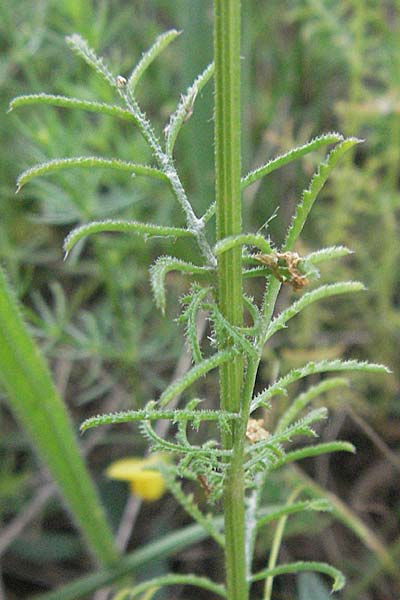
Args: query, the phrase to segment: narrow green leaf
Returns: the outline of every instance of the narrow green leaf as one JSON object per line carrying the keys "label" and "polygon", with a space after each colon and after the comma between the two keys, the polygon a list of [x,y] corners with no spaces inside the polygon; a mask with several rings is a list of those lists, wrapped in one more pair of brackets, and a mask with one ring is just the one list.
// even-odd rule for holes
{"label": "narrow green leaf", "polygon": [[129,92],[134,96],[135,89],[140,79],[150,65],[169,44],[179,36],[181,32],[174,30],[170,30],[158,36],[152,46],[145,52],[143,54],[140,60],[133,70],[128,79],[126,86]]}
{"label": "narrow green leaf", "polygon": [[214,71],[214,65],[212,62],[196,79],[192,85],[188,89],[185,95],[182,95],[181,99],[175,111],[171,116],[169,121],[165,129],[166,141],[166,150],[168,155],[172,157],[176,140],[181,128],[186,121],[190,118],[196,98],[200,92],[213,75]]}
{"label": "narrow green leaf", "polygon": [[331,505],[326,499],[320,499],[316,500],[307,500],[291,504],[287,504],[273,509],[265,515],[261,516],[257,519],[257,528],[259,528],[281,518],[281,517],[307,511],[316,511],[327,512],[333,510]]}
{"label": "narrow green leaf", "polygon": [[165,406],[177,395],[184,391],[188,387],[207,373],[237,356],[237,352],[233,350],[223,350],[204,360],[193,367],[182,377],[168,386],[159,399],[159,404],[161,407]]}
{"label": "narrow green leaf", "polygon": [[80,226],[71,231],[64,241],[64,246],[65,258],[67,258],[68,254],[77,242],[87,236],[95,233],[108,232],[112,232],[135,233],[140,234],[146,237],[189,237],[193,236],[192,232],[183,228],[171,227],[125,220],[106,220],[102,221],[95,221],[85,225]]}
{"label": "narrow green leaf", "polygon": [[278,433],[284,430],[311,401],[323,393],[340,386],[348,386],[349,384],[348,380],[343,378],[329,378],[322,381],[318,384],[310,388],[294,399],[291,405],[284,413],[278,422],[275,432]]}
{"label": "narrow green leaf", "polygon": [[318,373],[336,371],[357,371],[375,373],[390,373],[389,369],[383,365],[365,362],[360,362],[356,360],[342,361],[338,359],[336,360],[325,360],[317,363],[311,362],[306,364],[304,367],[291,370],[288,374],[278,380],[253,399],[251,406],[251,412],[275,395],[285,393],[286,388],[292,383],[300,379],[313,374]]}
{"label": "narrow green leaf", "polygon": [[[158,452],[176,453],[183,455],[188,454],[192,460],[195,456],[208,459],[210,456],[210,451],[207,447],[207,443],[205,446],[197,446],[184,443],[174,443],[160,437],[153,428],[150,421],[142,421],[139,425],[140,432],[149,442],[153,451]],[[213,457],[222,457],[225,459],[231,456],[231,451],[213,448],[212,453]]]}
{"label": "narrow green leaf", "polygon": [[81,424],[80,429],[83,432],[91,428],[104,425],[114,424],[137,421],[167,419],[175,423],[181,421],[185,422],[193,420],[198,422],[207,421],[217,421],[222,417],[228,420],[235,420],[239,418],[237,413],[228,413],[215,410],[169,410],[147,409],[139,410],[130,410],[94,416],[86,420]]}
{"label": "narrow green leaf", "polygon": [[215,215],[216,209],[216,203],[214,202],[210,204],[210,205],[206,211],[201,218],[201,221],[205,224]]}
{"label": "narrow green leaf", "polygon": [[66,37],[66,42],[72,49],[79,56],[91,67],[98,73],[100,74],[107,83],[113,87],[117,87],[117,81],[105,63],[102,57],[97,56],[94,50],[88,45],[87,41],[78,34],[76,33]]}
{"label": "narrow green leaf", "polygon": [[318,137],[305,144],[271,160],[266,164],[247,174],[241,181],[242,190],[259,179],[289,163],[304,156],[309,153],[323,146],[339,142],[343,140],[343,136],[337,133],[330,133]]}
{"label": "narrow green leaf", "polygon": [[335,284],[325,285],[305,294],[297,301],[285,310],[272,321],[266,332],[265,342],[269,339],[279,330],[285,327],[285,324],[292,318],[313,303],[320,300],[336,295],[351,293],[364,290],[365,288],[363,284],[359,282],[343,282]]}
{"label": "narrow green leaf", "polygon": [[34,448],[47,466],[58,486],[67,505],[84,536],[89,548],[101,564],[108,566],[116,562],[118,556],[113,544],[112,534],[90,478],[81,457],[70,419],[65,407],[53,383],[47,365],[23,321],[18,308],[18,303],[7,282],[2,270],[0,268],[0,381],[6,392],[10,407],[31,438]]}
{"label": "narrow green leaf", "polygon": [[242,328],[237,328],[229,323],[221,313],[216,305],[210,304],[204,305],[209,309],[213,316],[214,325],[215,329],[225,333],[236,347],[246,354],[248,357],[253,356],[253,358],[258,358],[258,349],[246,338]]}
{"label": "narrow green leaf", "polygon": [[203,359],[201,349],[198,337],[197,324],[197,316],[202,306],[202,304],[205,298],[210,292],[210,288],[206,287],[203,287],[194,292],[190,297],[188,305],[181,317],[183,321],[186,320],[187,324],[185,333],[190,349],[192,357],[194,363],[200,363]]}
{"label": "narrow green leaf", "polygon": [[284,251],[293,250],[296,241],[300,235],[308,216],[319,193],[325,184],[330,174],[340,159],[346,153],[355,145],[363,141],[356,138],[348,138],[340,143],[330,152],[325,161],[320,164],[318,169],[312,178],[308,189],[304,191],[301,199],[297,206],[292,222],[288,230],[285,242],[283,248]]}
{"label": "narrow green leaf", "polygon": [[341,572],[330,565],[321,562],[301,561],[277,566],[272,569],[266,569],[257,573],[251,577],[251,581],[258,581],[266,578],[272,576],[284,574],[305,572],[306,571],[316,571],[330,576],[334,581],[332,588],[333,592],[341,590],[345,584],[345,580],[344,576]]}
{"label": "narrow green leaf", "polygon": [[95,167],[104,168],[110,168],[129,172],[136,175],[148,176],[168,182],[168,179],[163,172],[155,168],[117,159],[110,159],[99,157],[72,157],[68,158],[53,159],[34,166],[25,171],[18,177],[17,184],[17,193],[28,182],[35,177],[43,175],[51,174],[60,170],[72,167],[89,168]]}
{"label": "narrow green leaf", "polygon": [[331,453],[341,451],[349,452],[354,454],[356,450],[353,444],[345,441],[333,441],[309,446],[293,451],[287,453],[285,456],[280,459],[273,465],[273,469],[277,469],[286,464],[308,458],[322,455],[323,454]]}
{"label": "narrow green leaf", "polygon": [[19,96],[13,99],[9,106],[8,113],[18,108],[33,105],[48,105],[61,108],[67,108],[78,109],[120,118],[138,124],[136,116],[130,111],[117,106],[99,102],[82,100],[75,98],[43,93],[38,94],[26,95]]}
{"label": "narrow green leaf", "polygon": [[160,256],[151,267],[150,271],[151,277],[151,283],[156,304],[163,314],[165,313],[166,302],[165,283],[165,276],[171,271],[175,270],[192,275],[206,275],[210,272],[208,268],[195,265],[170,256]]}
{"label": "narrow green leaf", "polygon": [[227,237],[217,242],[214,248],[214,252],[216,256],[219,256],[231,249],[239,246],[248,245],[255,246],[261,250],[264,254],[268,254],[272,253],[272,249],[269,243],[265,238],[265,237],[259,234],[253,234],[250,233],[246,234],[241,234]]}
{"label": "narrow green leaf", "polygon": [[304,260],[314,265],[333,259],[340,258],[347,255],[352,254],[351,250],[344,246],[334,246],[332,247],[324,248],[320,250],[314,252],[304,257]]}

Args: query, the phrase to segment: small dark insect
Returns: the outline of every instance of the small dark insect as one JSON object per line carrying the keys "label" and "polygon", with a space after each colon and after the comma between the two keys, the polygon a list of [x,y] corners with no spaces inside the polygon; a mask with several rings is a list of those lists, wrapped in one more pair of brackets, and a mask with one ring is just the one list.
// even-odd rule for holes
{"label": "small dark insect", "polygon": [[212,490],[208,484],[208,483],[205,476],[200,474],[196,476],[198,480],[205,493],[205,494],[207,498],[210,494]]}

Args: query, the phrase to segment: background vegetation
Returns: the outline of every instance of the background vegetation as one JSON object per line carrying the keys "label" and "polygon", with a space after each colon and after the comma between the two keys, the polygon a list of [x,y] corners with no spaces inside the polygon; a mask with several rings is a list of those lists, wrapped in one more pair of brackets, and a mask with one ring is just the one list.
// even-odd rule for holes
{"label": "background vegetation", "polygon": [[[324,559],[342,569],[350,579],[341,599],[392,600],[400,595],[400,576],[381,558],[388,552],[394,561],[400,554],[399,515],[400,425],[398,373],[400,247],[398,243],[400,139],[400,3],[371,0],[247,0],[243,2],[244,40],[243,46],[244,172],[320,133],[336,130],[367,140],[332,176],[303,235],[304,252],[326,245],[345,244],[356,253],[332,268],[332,281],[351,275],[366,283],[369,292],[310,308],[294,323],[289,340],[283,332],[268,349],[258,385],[308,360],[345,357],[386,363],[394,372],[390,377],[352,378],[352,387],[326,393],[331,421],[320,433],[325,441],[339,436],[356,444],[358,454],[319,458],[301,465],[317,484],[331,491],[351,514],[347,528],[328,515],[290,522],[283,553],[292,558]],[[95,413],[141,406],[157,395],[185,364],[185,352],[174,320],[178,298],[186,289],[180,276],[169,276],[168,319],[153,309],[147,266],[167,249],[162,241],[148,244],[137,236],[94,236],[66,264],[62,259],[62,240],[73,225],[114,216],[180,225],[182,217],[163,187],[138,177],[133,186],[129,175],[102,170],[74,170],[34,180],[15,197],[15,181],[21,170],[49,158],[97,154],[145,163],[148,152],[138,134],[111,119],[54,108],[26,108],[6,118],[7,104],[16,94],[46,92],[109,101],[109,88],[66,49],[65,35],[77,31],[123,75],[160,32],[173,27],[185,31],[150,68],[139,98],[151,116],[159,115],[160,127],[174,107],[177,96],[211,60],[211,3],[200,0],[114,0],[107,2],[2,0],[0,11],[1,176],[0,258],[55,377],[76,424]],[[22,429],[15,422],[2,395],[0,430],[0,493],[2,598],[25,598],[58,586],[90,570],[91,561]],[[128,498],[126,486],[107,481],[103,472],[113,458],[144,453],[144,445],[133,426],[97,429],[81,442],[114,528],[122,521],[132,527],[139,505]],[[177,147],[179,170],[201,214],[213,198],[212,87],[205,89]],[[315,159],[306,157],[245,191],[248,231],[264,221],[278,240],[294,204],[313,171]],[[141,507],[129,547],[134,548],[187,522],[171,497],[161,501]],[[276,597],[321,600],[327,597],[322,579],[306,576],[277,580]],[[170,558],[184,570],[208,573],[221,570],[213,544],[205,542]],[[267,496],[271,503],[279,501],[283,482],[272,481]],[[146,575],[164,573],[166,557],[146,566]],[[356,515],[367,527],[363,542],[355,534]],[[210,382],[202,394],[214,399],[216,390]],[[264,555],[272,540],[266,539],[259,556]],[[287,289],[279,301],[285,305]],[[203,500],[201,487],[194,492]]]}

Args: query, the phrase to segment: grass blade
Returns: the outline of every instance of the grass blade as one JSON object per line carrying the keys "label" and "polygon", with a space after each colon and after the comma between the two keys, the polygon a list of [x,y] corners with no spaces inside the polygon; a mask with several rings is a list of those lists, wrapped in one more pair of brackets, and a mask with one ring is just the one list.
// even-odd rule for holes
{"label": "grass blade", "polygon": [[113,543],[112,534],[81,456],[67,411],[53,383],[48,367],[24,324],[18,308],[17,301],[8,284],[2,270],[0,268],[0,381],[6,392],[10,408],[27,432],[37,452],[49,469],[63,496],[92,553],[102,565],[109,566],[115,562],[118,556]]}

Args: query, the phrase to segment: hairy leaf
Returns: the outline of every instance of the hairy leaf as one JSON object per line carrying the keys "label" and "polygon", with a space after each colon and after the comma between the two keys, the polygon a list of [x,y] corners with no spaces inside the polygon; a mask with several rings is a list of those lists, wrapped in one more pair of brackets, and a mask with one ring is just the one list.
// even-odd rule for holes
{"label": "hairy leaf", "polygon": [[50,174],[68,168],[73,167],[90,168],[94,167],[105,168],[110,168],[129,172],[136,175],[142,175],[151,177],[168,182],[167,178],[163,172],[155,168],[117,159],[110,159],[99,157],[73,157],[65,158],[53,159],[34,166],[25,171],[18,177],[17,184],[17,193],[28,182],[35,177]]}
{"label": "hairy leaf", "polygon": [[86,420],[81,424],[80,429],[83,432],[91,428],[104,425],[112,425],[120,423],[137,421],[166,419],[170,420],[174,423],[192,421],[199,423],[203,421],[217,421],[222,418],[225,420],[235,420],[239,418],[236,413],[231,413],[214,410],[190,410],[186,409],[166,410],[153,408],[148,405],[145,409],[123,411],[99,415],[90,418]]}
{"label": "hairy leaf", "polygon": [[117,87],[117,83],[116,79],[105,63],[102,57],[98,57],[93,49],[88,45],[87,41],[78,34],[76,33],[66,37],[66,42],[74,51],[77,54],[90,66],[103,77],[103,79],[113,87]]}
{"label": "hairy leaf", "polygon": [[151,283],[154,296],[157,307],[165,314],[166,303],[165,282],[165,278],[168,273],[175,270],[192,275],[207,275],[210,271],[205,267],[198,266],[170,256],[160,256],[152,266],[150,271],[151,277]]}
{"label": "hairy leaf", "polygon": [[78,109],[119,118],[128,121],[130,121],[138,125],[138,120],[132,112],[115,105],[93,101],[81,100],[77,98],[41,93],[39,94],[25,95],[19,96],[13,99],[9,106],[8,113],[18,108],[33,105],[48,105],[61,108],[67,108]]}
{"label": "hairy leaf", "polygon": [[188,387],[203,376],[210,371],[232,359],[238,354],[235,350],[223,350],[206,359],[205,359],[193,367],[183,376],[168,386],[161,396],[159,402],[160,406],[165,406],[177,395],[184,391]]}
{"label": "hairy leaf", "polygon": [[105,232],[112,232],[135,233],[140,234],[146,237],[189,237],[193,235],[189,230],[181,228],[171,227],[125,220],[105,220],[103,221],[95,221],[86,225],[80,226],[71,231],[69,235],[65,238],[64,245],[65,259],[73,247],[78,241],[91,234]]}
{"label": "hairy leaf", "polygon": [[332,442],[323,443],[315,445],[307,446],[303,448],[289,452],[274,465],[274,469],[279,468],[285,464],[292,462],[295,462],[302,459],[312,457],[319,456],[323,454],[331,453],[341,451],[349,452],[354,454],[356,450],[353,444],[345,441],[334,441]]}
{"label": "hairy leaf", "polygon": [[337,143],[343,140],[343,136],[337,133],[329,133],[315,138],[302,146],[293,149],[286,153],[271,160],[266,164],[247,174],[241,181],[241,186],[243,190],[245,188],[266,175],[297,159],[302,157],[311,152],[325,145]]}
{"label": "hairy leaf", "polygon": [[311,362],[306,364],[304,367],[291,370],[288,374],[278,380],[254,398],[251,405],[251,412],[275,395],[285,393],[286,388],[292,383],[296,382],[300,379],[313,374],[334,371],[357,371],[375,373],[390,373],[389,369],[383,365],[365,362],[360,362],[355,360],[342,361],[338,359],[336,360],[325,360],[317,363]]}
{"label": "hairy leaf", "polygon": [[337,295],[356,292],[364,290],[365,288],[363,284],[359,282],[343,282],[329,285],[325,285],[305,294],[297,301],[285,310],[273,320],[267,330],[265,342],[275,334],[279,330],[285,327],[285,324],[292,318],[313,303],[322,299]]}
{"label": "hairy leaf", "polygon": [[268,241],[260,234],[250,234],[242,234],[238,235],[230,236],[221,240],[215,245],[214,250],[215,255],[218,256],[229,250],[238,246],[248,245],[255,246],[261,250],[264,254],[268,254],[272,253],[272,249]]}
{"label": "hairy leaf", "polygon": [[327,180],[330,174],[342,156],[350,150],[353,146],[362,141],[356,138],[348,138],[340,143],[330,152],[325,161],[320,164],[318,169],[312,178],[308,189],[304,191],[301,199],[296,208],[296,210],[290,226],[288,230],[285,242],[283,248],[284,251],[292,250],[296,241],[301,233],[308,216],[317,197]]}
{"label": "hairy leaf", "polygon": [[341,378],[328,378],[304,392],[294,399],[291,405],[284,413],[278,422],[275,432],[278,433],[283,430],[296,418],[300,411],[304,409],[311,401],[323,393],[340,386],[348,386],[349,383],[347,379]]}
{"label": "hairy leaf", "polygon": [[145,52],[143,54],[140,60],[133,70],[128,79],[126,86],[129,92],[133,95],[136,87],[141,77],[152,63],[167,46],[180,35],[179,31],[173,29],[158,36],[152,46]]}
{"label": "hairy leaf", "polygon": [[191,115],[196,98],[199,93],[214,74],[214,64],[212,63],[198,76],[194,82],[188,89],[185,95],[182,95],[181,99],[175,111],[171,116],[169,121],[165,129],[166,141],[166,150],[168,155],[172,157],[176,140],[181,128]]}

